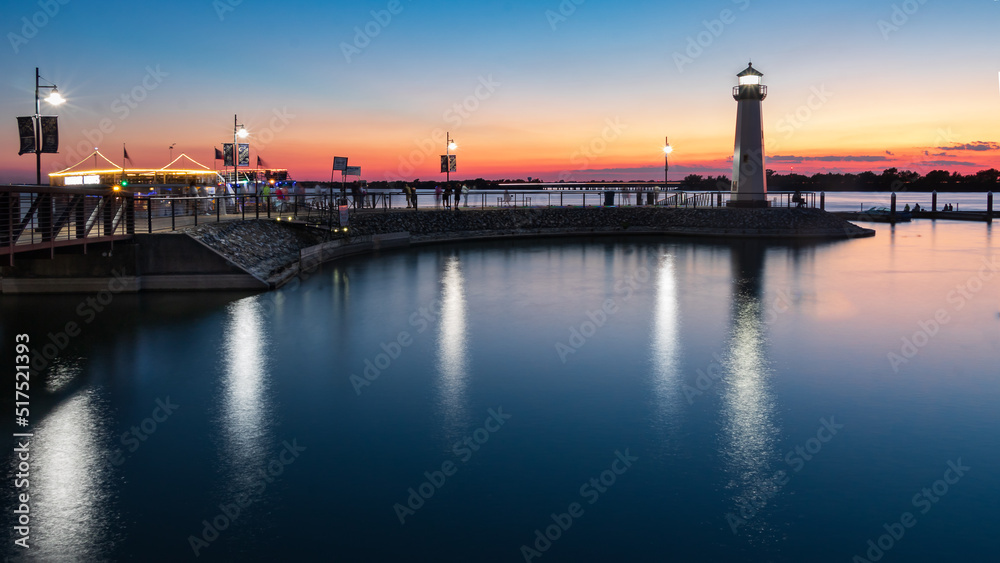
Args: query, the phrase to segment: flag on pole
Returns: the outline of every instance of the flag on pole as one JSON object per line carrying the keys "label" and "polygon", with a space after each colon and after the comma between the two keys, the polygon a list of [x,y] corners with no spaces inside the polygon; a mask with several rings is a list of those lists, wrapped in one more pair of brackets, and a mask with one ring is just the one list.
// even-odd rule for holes
{"label": "flag on pole", "polygon": [[216,148],[215,149],[215,160],[224,160],[224,156],[222,151],[220,149]]}
{"label": "flag on pole", "polygon": [[123,151],[124,161],[128,163],[130,166],[134,166],[132,160],[128,154],[127,151],[123,143]]}
{"label": "flag on pole", "polygon": [[267,166],[258,154],[257,159],[257,166],[266,168]]}

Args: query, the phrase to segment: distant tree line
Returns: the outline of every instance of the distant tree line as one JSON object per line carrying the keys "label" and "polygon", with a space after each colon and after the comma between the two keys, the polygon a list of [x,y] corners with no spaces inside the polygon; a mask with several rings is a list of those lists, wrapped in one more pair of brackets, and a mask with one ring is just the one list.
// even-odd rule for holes
{"label": "distant tree line", "polygon": [[[1000,171],[992,168],[965,175],[943,170],[933,170],[923,175],[913,171],[888,168],[879,174],[869,171],[858,173],[819,173],[809,176],[795,173],[778,174],[772,169],[766,169],[768,189],[774,191],[840,191],[903,192],[907,191],[926,192],[983,192],[1000,190]],[[727,191],[731,189],[731,178],[725,175],[709,176],[689,174],[681,182],[680,189],[696,191]],[[527,181],[523,179],[502,179],[492,180],[478,178],[450,181],[453,186],[467,185],[471,189],[489,190],[500,189],[500,184],[523,183],[527,189],[533,183],[544,181],[534,178]],[[366,184],[369,188],[401,189],[405,183],[420,189],[433,189],[440,184],[443,188],[446,183],[443,179],[428,181],[417,179],[409,181],[371,181]],[[329,184],[330,182],[307,181],[303,184]],[[339,185],[340,181],[333,181],[333,186]],[[614,180],[615,183],[626,183],[621,180]]]}
{"label": "distant tree line", "polygon": [[[912,171],[889,168],[879,174],[869,171],[858,173],[819,173],[809,176],[793,173],[782,175],[770,169],[766,170],[768,190],[776,191],[867,191],[968,192],[997,191],[1000,186],[1000,171],[992,168],[966,175],[942,170],[933,170],[923,175]],[[730,185],[729,177],[721,175],[714,178],[691,174],[683,179],[683,189],[696,190],[728,190]]]}

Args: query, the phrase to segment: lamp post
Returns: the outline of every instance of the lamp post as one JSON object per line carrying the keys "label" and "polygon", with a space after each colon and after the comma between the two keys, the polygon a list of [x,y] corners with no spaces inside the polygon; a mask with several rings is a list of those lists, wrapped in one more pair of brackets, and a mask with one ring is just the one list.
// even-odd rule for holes
{"label": "lamp post", "polygon": [[35,104],[35,112],[34,116],[35,132],[36,172],[36,184],[41,185],[41,167],[42,139],[40,115],[40,89],[45,88],[50,90],[49,96],[45,100],[52,105],[61,105],[65,100],[59,93],[55,84],[51,84],[47,85],[41,84],[41,80],[38,67],[36,67]]}
{"label": "lamp post", "polygon": [[664,190],[665,192],[668,188],[668,170],[669,166],[668,159],[669,154],[674,150],[669,144],[668,137],[665,137],[665,145],[663,149],[665,161],[665,168],[664,175],[665,173]]}
{"label": "lamp post", "polygon": [[455,140],[450,138],[450,133],[446,133],[446,182],[450,182],[450,151],[456,149],[457,145],[455,144]]}
{"label": "lamp post", "polygon": [[248,137],[248,132],[242,124],[238,124],[237,115],[234,113],[234,132],[233,155],[234,174],[233,181],[238,187],[239,146],[239,139]]}

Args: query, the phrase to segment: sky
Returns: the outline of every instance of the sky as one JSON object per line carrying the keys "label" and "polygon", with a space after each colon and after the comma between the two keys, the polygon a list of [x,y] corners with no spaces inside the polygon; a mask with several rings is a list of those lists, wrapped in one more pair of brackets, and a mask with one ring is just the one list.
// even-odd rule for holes
{"label": "sky", "polygon": [[445,134],[455,139],[458,171],[451,178],[632,179],[663,179],[665,136],[673,148],[668,169],[672,180],[689,174],[730,175],[737,107],[730,91],[751,59],[769,90],[763,105],[766,167],[780,173],[855,172],[893,167],[925,173],[936,168],[966,173],[1000,165],[1000,44],[996,32],[1000,3],[994,0],[817,1],[715,0],[696,2],[573,0],[448,2],[425,0],[284,1],[224,0],[126,2],[66,0],[6,3],[0,49],[0,110],[9,125],[0,139],[0,184],[34,181],[34,155],[19,156],[15,117],[33,114],[34,68],[68,100],[56,108],[42,102],[42,114],[59,115],[61,153],[42,155],[43,175],[76,164],[96,148],[120,164],[124,145],[136,168],[159,168],[183,152],[210,168],[223,166],[212,151],[233,140],[234,116],[250,131],[251,161],[286,169],[298,180],[330,180],[333,156],[346,156],[366,180],[443,179],[438,156],[445,153]]}

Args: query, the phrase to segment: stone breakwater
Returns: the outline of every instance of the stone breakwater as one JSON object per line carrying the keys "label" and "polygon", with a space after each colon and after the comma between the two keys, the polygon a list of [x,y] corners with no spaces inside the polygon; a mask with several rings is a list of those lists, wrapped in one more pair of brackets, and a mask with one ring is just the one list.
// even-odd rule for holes
{"label": "stone breakwater", "polygon": [[184,229],[187,234],[218,252],[237,265],[258,278],[266,281],[280,274],[290,265],[298,261],[300,250],[323,242],[325,233],[271,220],[250,220],[218,223],[210,223]]}
{"label": "stone breakwater", "polygon": [[835,215],[814,209],[729,209],[605,208],[545,208],[434,210],[368,211],[352,214],[350,224],[350,237],[327,241],[328,232],[298,224],[266,220],[255,220],[212,223],[186,228],[184,232],[217,252],[231,262],[272,287],[279,287],[300,270],[303,251],[314,253],[319,248],[320,261],[347,254],[372,251],[381,247],[379,239],[387,235],[402,235],[402,244],[507,237],[613,234],[688,235],[738,239],[747,237],[839,239],[872,236],[874,231],[861,228]]}
{"label": "stone breakwater", "polygon": [[874,235],[874,231],[859,227],[835,215],[816,209],[781,208],[767,209],[735,209],[731,208],[675,209],[651,207],[577,208],[463,209],[459,212],[443,210],[376,212],[359,213],[351,216],[352,235],[371,235],[407,231],[415,239],[459,236],[463,233],[479,236],[529,234],[617,232],[637,231],[670,234],[733,237],[850,238]]}
{"label": "stone breakwater", "polygon": [[761,237],[784,241],[800,239],[832,240],[875,235],[873,230],[860,228],[835,215],[814,209],[768,209],[758,210],[715,208],[693,209],[591,207],[587,208],[545,208],[434,210],[361,211],[352,214],[348,236],[292,222],[264,220],[232,221],[204,224],[173,233],[136,235],[135,244],[117,243],[115,253],[57,254],[54,258],[20,259],[16,268],[6,269],[0,282],[3,293],[58,293],[99,291],[115,281],[111,273],[121,271],[133,278],[127,291],[206,290],[256,291],[280,286],[327,261],[399,246],[492,238],[622,235],[718,237],[722,241]]}

